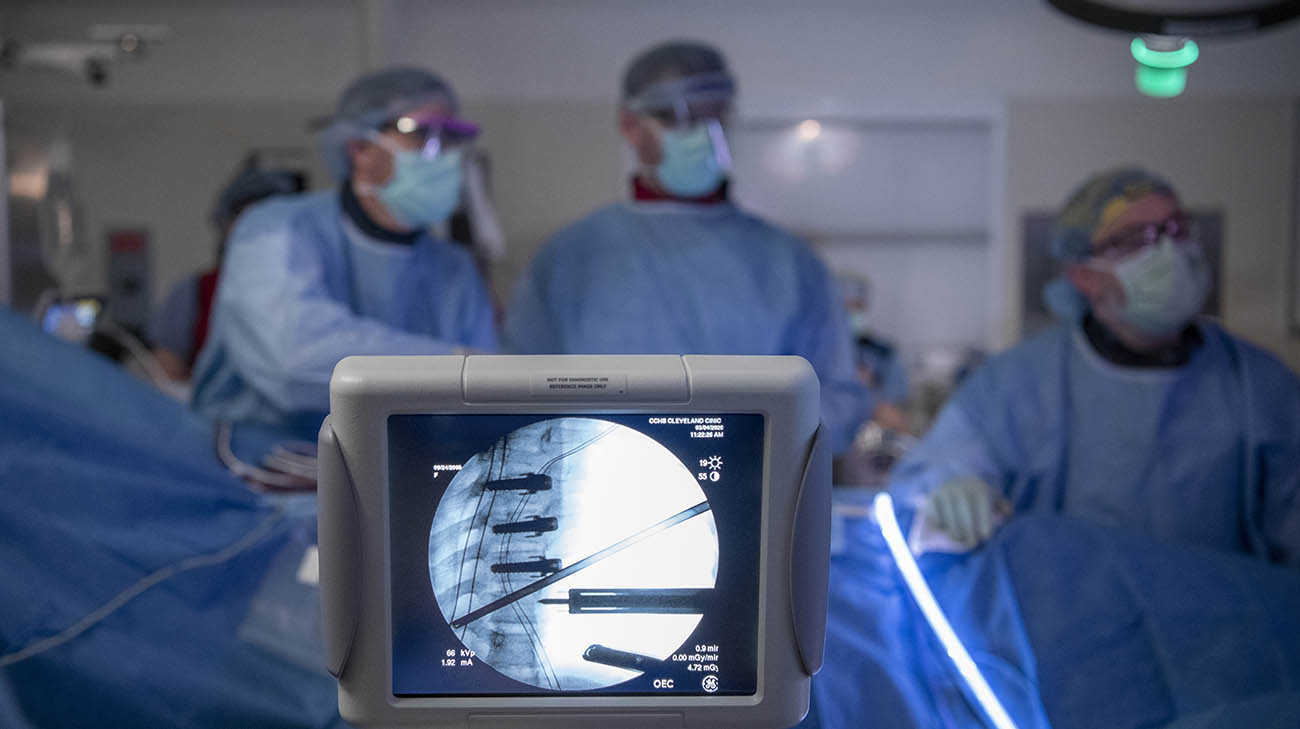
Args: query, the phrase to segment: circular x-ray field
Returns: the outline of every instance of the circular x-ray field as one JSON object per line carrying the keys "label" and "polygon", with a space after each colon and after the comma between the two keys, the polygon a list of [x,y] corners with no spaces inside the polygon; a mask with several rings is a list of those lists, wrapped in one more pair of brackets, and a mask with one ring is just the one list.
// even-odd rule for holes
{"label": "circular x-ray field", "polygon": [[665,660],[688,639],[708,605],[717,575],[718,545],[715,522],[702,489],[680,460],[662,445],[632,428],[593,418],[564,417],[537,422],[512,432],[470,459],[451,482],[436,511],[430,533],[428,561],[431,585],[440,610],[461,641],[483,662],[507,676],[542,689],[574,691],[606,687],[636,677],[656,662]]}

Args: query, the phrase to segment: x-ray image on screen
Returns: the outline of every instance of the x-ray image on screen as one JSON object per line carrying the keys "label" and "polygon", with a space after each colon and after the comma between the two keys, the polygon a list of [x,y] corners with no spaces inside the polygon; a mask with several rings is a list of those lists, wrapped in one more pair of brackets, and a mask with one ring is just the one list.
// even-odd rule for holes
{"label": "x-ray image on screen", "polygon": [[396,414],[389,417],[389,502],[390,544],[392,690],[395,696],[456,696],[573,694],[638,695],[753,695],[757,687],[758,600],[762,527],[764,415],[751,413]]}
{"label": "x-ray image on screen", "polygon": [[457,638],[481,662],[512,679],[548,691],[597,690],[624,682],[668,660],[693,634],[709,604],[718,578],[719,544],[714,515],[699,479],[665,446],[634,428],[593,417],[558,417],[529,424],[508,433],[471,457],[450,480],[433,516],[428,543],[428,572],[437,607]]}

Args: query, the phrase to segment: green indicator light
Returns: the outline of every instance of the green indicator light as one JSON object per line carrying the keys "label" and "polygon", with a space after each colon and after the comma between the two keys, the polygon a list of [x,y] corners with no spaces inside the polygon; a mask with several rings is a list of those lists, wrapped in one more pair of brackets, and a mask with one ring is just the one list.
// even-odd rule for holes
{"label": "green indicator light", "polygon": [[1180,48],[1169,50],[1159,50],[1151,49],[1143,38],[1135,37],[1131,44],[1131,52],[1134,59],[1140,64],[1154,68],[1167,69],[1180,69],[1189,66],[1199,58],[1199,49],[1196,43],[1189,39],[1185,40]]}
{"label": "green indicator light", "polygon": [[[1199,50],[1195,42],[1189,39],[1183,40],[1175,48],[1173,42],[1168,43],[1169,49],[1152,49],[1143,37],[1133,38],[1131,45],[1132,55],[1138,63],[1135,73],[1135,84],[1139,91],[1148,96],[1159,98],[1168,98],[1177,96],[1185,90],[1187,77],[1187,68],[1199,58]],[[1157,39],[1157,45],[1165,45],[1159,42],[1165,39]]]}
{"label": "green indicator light", "polygon": [[1187,74],[1186,69],[1162,69],[1149,67],[1139,64],[1135,72],[1135,84],[1139,91],[1145,95],[1158,98],[1171,98],[1179,95],[1185,90]]}

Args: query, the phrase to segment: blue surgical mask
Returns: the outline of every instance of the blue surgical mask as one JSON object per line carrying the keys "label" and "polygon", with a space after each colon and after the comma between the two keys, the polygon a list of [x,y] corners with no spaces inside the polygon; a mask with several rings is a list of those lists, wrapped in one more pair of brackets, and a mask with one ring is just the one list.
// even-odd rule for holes
{"label": "blue surgical mask", "polygon": [[459,201],[463,178],[460,150],[450,150],[429,159],[412,150],[389,148],[394,158],[393,176],[385,185],[374,187],[374,194],[398,221],[413,228],[422,228],[446,220],[454,211]]}
{"label": "blue surgical mask", "polygon": [[683,129],[666,129],[660,135],[663,157],[655,171],[658,180],[665,190],[677,197],[690,198],[705,196],[715,191],[726,177],[730,166],[730,156],[720,123],[715,120],[694,123]]}
{"label": "blue surgical mask", "polygon": [[1176,332],[1193,320],[1203,307],[1210,289],[1210,274],[1203,250],[1198,243],[1176,243],[1168,236],[1127,259],[1113,265],[1113,272],[1122,285],[1125,301],[1120,316],[1142,332],[1152,335],[1163,335]]}

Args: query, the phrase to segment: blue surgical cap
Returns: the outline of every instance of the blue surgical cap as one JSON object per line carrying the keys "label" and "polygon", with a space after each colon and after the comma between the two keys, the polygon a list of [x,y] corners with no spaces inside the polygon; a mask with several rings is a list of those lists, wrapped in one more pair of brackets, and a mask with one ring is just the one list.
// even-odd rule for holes
{"label": "blue surgical cap", "polygon": [[719,50],[707,44],[691,41],[672,41],[658,45],[643,52],[630,63],[624,74],[622,84],[622,98],[626,101],[638,96],[654,85],[665,81],[703,74],[728,74],[726,62]]}
{"label": "blue surgical cap", "polygon": [[1069,261],[1083,260],[1090,255],[1093,233],[1100,227],[1114,219],[1132,202],[1156,193],[1178,199],[1174,189],[1166,180],[1142,168],[1129,167],[1113,169],[1094,175],[1073,191],[1063,206],[1055,224],[1050,244],[1050,252],[1056,258]]}
{"label": "blue surgical cap", "polygon": [[254,166],[246,166],[225,186],[219,195],[211,213],[211,221],[220,229],[233,222],[242,210],[253,203],[274,195],[293,194],[302,190],[302,178],[298,173],[281,169],[264,169]]}
{"label": "blue surgical cap", "polygon": [[443,102],[454,115],[458,110],[458,101],[453,89],[444,79],[423,69],[412,67],[391,67],[364,75],[354,81],[345,89],[334,113],[320,134],[321,152],[333,174],[341,180],[349,175],[349,164],[346,145],[349,140],[364,136],[368,131],[377,129],[407,112],[432,102]]}

